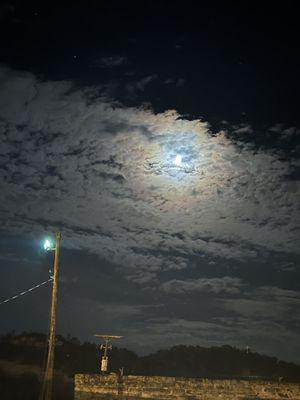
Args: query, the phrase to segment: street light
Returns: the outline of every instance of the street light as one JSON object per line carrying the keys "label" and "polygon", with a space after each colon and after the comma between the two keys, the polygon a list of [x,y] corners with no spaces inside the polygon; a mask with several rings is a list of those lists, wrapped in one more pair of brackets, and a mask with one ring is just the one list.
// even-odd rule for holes
{"label": "street light", "polygon": [[54,247],[53,243],[51,239],[45,239],[43,246],[44,250],[47,251],[55,250],[55,245]]}

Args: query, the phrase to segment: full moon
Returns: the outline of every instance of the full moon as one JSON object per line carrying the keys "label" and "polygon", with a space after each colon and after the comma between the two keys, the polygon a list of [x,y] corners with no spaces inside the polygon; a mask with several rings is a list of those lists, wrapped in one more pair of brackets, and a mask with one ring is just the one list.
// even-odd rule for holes
{"label": "full moon", "polygon": [[177,154],[175,158],[175,164],[176,166],[180,166],[182,161],[182,156],[178,154]]}

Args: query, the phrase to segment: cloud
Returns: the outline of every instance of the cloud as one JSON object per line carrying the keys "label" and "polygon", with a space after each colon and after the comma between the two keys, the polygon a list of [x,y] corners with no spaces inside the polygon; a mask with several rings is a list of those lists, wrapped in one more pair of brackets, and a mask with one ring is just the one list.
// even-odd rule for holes
{"label": "cloud", "polygon": [[236,313],[245,317],[255,317],[256,319],[260,319],[288,323],[294,318],[299,318],[298,314],[291,315],[290,311],[298,308],[300,304],[300,293],[296,291],[284,289],[278,287],[268,286],[263,286],[254,289],[250,292],[245,292],[243,298],[235,299],[226,299],[223,303],[224,308],[235,312]]}
{"label": "cloud", "polygon": [[12,4],[8,2],[4,2],[4,3],[0,5],[0,21],[3,20],[10,18],[14,15],[15,11],[15,6]]}
{"label": "cloud", "polygon": [[151,74],[153,75],[146,76],[138,80],[132,81],[126,84],[125,88],[126,90],[127,96],[133,98],[139,94],[139,93],[144,91],[147,86],[159,77],[155,74]]}
{"label": "cloud", "polygon": [[185,281],[181,280],[171,280],[166,282],[161,285],[163,291],[170,293],[182,294],[186,294],[194,292],[199,292],[219,294],[239,294],[243,285],[240,279],[226,276],[222,278],[205,278]]}
{"label": "cloud", "polygon": [[[112,261],[119,272],[129,279],[142,285],[156,282],[160,274],[187,268],[192,257],[205,256],[208,260],[217,258],[235,261],[256,260],[271,252],[299,255],[298,216],[299,181],[288,179],[290,172],[300,164],[296,159],[283,160],[275,152],[255,149],[248,144],[230,139],[223,133],[212,135],[206,122],[198,120],[184,120],[173,110],[156,114],[151,109],[125,107],[102,96],[96,97],[94,88],[75,89],[70,82],[41,81],[32,74],[0,67],[0,130],[2,141],[0,152],[0,178],[2,182],[0,215],[2,228],[9,232],[36,235],[40,232],[59,229],[63,230],[64,246],[87,249]],[[227,282],[224,289],[214,280],[211,291],[238,290],[238,282]],[[170,284],[168,288],[181,286],[188,290],[204,282]],[[149,75],[138,87],[140,91],[155,78]],[[182,164],[179,168],[173,163],[177,154],[182,155]]]}
{"label": "cloud", "polygon": [[242,124],[239,126],[234,126],[234,128],[233,132],[236,134],[253,134],[254,132],[253,128],[248,124]]}
{"label": "cloud", "polygon": [[186,79],[184,78],[174,78],[176,79],[171,78],[167,78],[166,80],[165,78],[164,84],[167,85],[173,85],[179,88],[180,87],[184,86],[186,83]]}
{"label": "cloud", "polygon": [[214,322],[190,320],[183,318],[158,317],[147,320],[146,328],[144,324],[141,330],[141,325],[137,323],[131,325],[127,331],[127,335],[124,339],[124,342],[128,347],[133,348],[141,354],[145,353],[146,348],[148,353],[150,351],[155,351],[159,348],[165,348],[180,344],[191,345],[198,345],[209,346],[214,345],[220,341],[221,336],[224,344],[224,335],[226,331],[230,332],[232,330],[228,327],[224,327],[222,323]]}
{"label": "cloud", "polygon": [[96,66],[98,66],[102,68],[111,68],[118,67],[127,63],[128,60],[127,57],[123,56],[109,56],[107,57],[103,57],[98,61],[93,64]]}
{"label": "cloud", "polygon": [[270,133],[277,134],[281,137],[282,140],[288,141],[295,138],[295,139],[299,137],[300,135],[300,129],[296,127],[286,127],[282,124],[276,124],[268,129]]}
{"label": "cloud", "polygon": [[223,324],[227,329],[227,340],[232,343],[242,346],[249,345],[253,351],[257,351],[269,354],[274,354],[274,348],[277,355],[287,360],[295,360],[295,355],[299,353],[299,346],[298,342],[300,317],[298,312],[300,303],[300,293],[297,291],[284,289],[274,286],[262,286],[245,290],[236,298],[225,298],[218,300],[221,308],[223,309],[224,316],[219,315],[211,320],[217,324]]}

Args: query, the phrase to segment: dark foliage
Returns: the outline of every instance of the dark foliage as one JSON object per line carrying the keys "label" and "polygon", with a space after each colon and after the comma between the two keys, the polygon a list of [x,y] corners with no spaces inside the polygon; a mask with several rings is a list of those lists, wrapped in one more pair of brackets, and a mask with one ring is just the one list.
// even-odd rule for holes
{"label": "dark foliage", "polygon": [[282,376],[285,380],[292,381],[300,381],[300,366],[293,363],[289,363],[277,360],[277,358],[263,355],[253,352],[246,352],[231,346],[226,346],[206,348],[197,346],[176,346],[166,350],[161,350],[151,355],[139,358],[135,367],[135,372],[139,374],[152,375],[180,376],[189,377],[237,378],[264,377],[268,379],[278,379]]}
{"label": "dark foliage", "polygon": [[[226,346],[206,348],[197,346],[176,346],[166,350],[161,350],[153,354],[141,357],[137,356],[134,352],[125,349],[113,348],[110,354],[110,369],[117,372],[123,366],[125,374],[196,377],[255,379],[257,377],[263,377],[269,379],[278,379],[282,376],[285,381],[300,382],[300,365],[280,361],[275,358],[252,352],[246,352],[231,346]],[[58,336],[57,341],[55,360],[55,368],[57,372],[54,385],[55,399],[72,399],[73,393],[73,384],[72,380],[75,373],[99,373],[99,350],[95,344],[89,343],[81,343],[75,338],[69,336],[65,338]],[[45,359],[47,339],[44,334],[30,333],[24,333],[20,335],[5,335],[0,338],[0,359],[14,362],[18,364],[37,365],[42,369]],[[27,372],[20,375],[13,375],[0,370],[0,387],[1,399],[29,400],[38,398],[40,387],[40,376]]]}
{"label": "dark foliage", "polygon": [[[0,386],[1,400],[34,400],[38,399],[41,387],[40,381],[36,374],[32,373],[26,372],[20,375],[14,375],[6,374],[4,371],[0,370]],[[57,400],[69,400],[73,399],[73,385],[72,381],[67,381],[61,377],[56,376],[54,382],[54,398]]]}

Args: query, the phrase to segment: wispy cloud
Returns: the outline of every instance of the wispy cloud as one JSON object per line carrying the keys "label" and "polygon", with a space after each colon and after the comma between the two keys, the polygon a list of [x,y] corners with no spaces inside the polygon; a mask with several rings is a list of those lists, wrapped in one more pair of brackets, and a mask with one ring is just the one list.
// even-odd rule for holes
{"label": "wispy cloud", "polygon": [[100,58],[98,61],[94,62],[94,66],[97,66],[103,68],[112,68],[121,66],[126,64],[128,61],[127,57],[123,56],[117,56],[119,55],[115,56],[109,56]]}
{"label": "wispy cloud", "polygon": [[191,280],[171,280],[166,282],[162,284],[162,290],[168,293],[185,294],[195,292],[199,292],[219,294],[223,293],[232,294],[236,294],[240,293],[241,289],[244,285],[239,278],[226,277],[220,278],[203,278]]}

